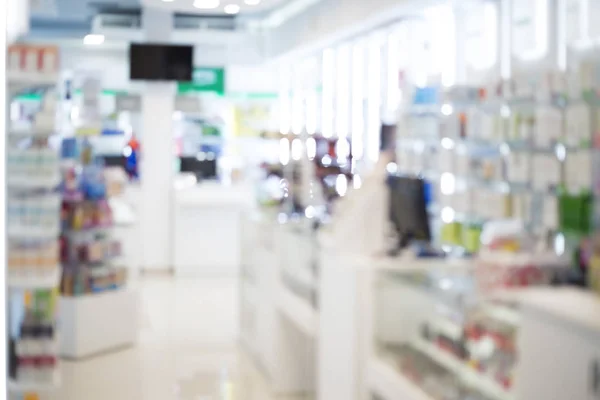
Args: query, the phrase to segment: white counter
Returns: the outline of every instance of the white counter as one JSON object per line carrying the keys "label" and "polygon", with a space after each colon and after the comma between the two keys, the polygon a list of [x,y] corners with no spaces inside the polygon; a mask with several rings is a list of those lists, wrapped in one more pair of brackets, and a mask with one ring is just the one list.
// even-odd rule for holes
{"label": "white counter", "polygon": [[241,216],[244,211],[250,209],[255,199],[251,187],[241,185],[225,186],[216,182],[205,182],[198,185],[175,190],[173,218],[173,266],[176,274],[180,276],[216,276],[237,274],[240,264]]}

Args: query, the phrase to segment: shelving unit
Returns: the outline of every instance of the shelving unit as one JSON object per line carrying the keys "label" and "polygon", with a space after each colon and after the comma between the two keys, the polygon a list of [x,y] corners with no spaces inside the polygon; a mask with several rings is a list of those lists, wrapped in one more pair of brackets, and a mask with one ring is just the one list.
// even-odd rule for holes
{"label": "shelving unit", "polygon": [[60,385],[60,375],[58,370],[56,307],[60,277],[60,260],[58,255],[59,219],[60,209],[56,190],[60,182],[58,171],[59,159],[56,150],[49,147],[48,139],[54,134],[55,95],[54,88],[58,80],[57,74],[44,72],[22,72],[10,67],[7,76],[11,98],[29,88],[41,88],[44,92],[44,98],[40,110],[27,122],[28,128],[17,132],[8,126],[7,142],[7,194],[8,202],[7,229],[8,265],[6,274],[8,290],[7,298],[9,374],[7,383],[9,396],[36,395],[53,391]]}
{"label": "shelving unit", "polygon": [[85,101],[81,113],[84,119],[75,121],[70,134],[63,137],[61,148],[62,187],[61,254],[63,269],[61,284],[60,315],[63,337],[59,350],[61,356],[70,359],[82,359],[136,344],[139,330],[139,297],[136,291],[127,287],[127,270],[116,263],[122,255],[122,244],[112,236],[114,222],[105,175],[104,166],[95,158],[93,135],[100,134],[99,124],[94,119],[98,114],[92,107],[98,104],[99,88],[98,81],[93,77],[84,77],[82,84]]}

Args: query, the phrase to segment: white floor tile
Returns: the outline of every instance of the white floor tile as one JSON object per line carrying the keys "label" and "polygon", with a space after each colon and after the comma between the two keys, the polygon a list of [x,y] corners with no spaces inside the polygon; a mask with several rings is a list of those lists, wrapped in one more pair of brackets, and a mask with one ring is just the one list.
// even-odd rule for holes
{"label": "white floor tile", "polygon": [[264,379],[256,370],[236,344],[238,313],[237,287],[233,279],[195,280],[184,280],[172,278],[154,278],[141,280],[136,285],[142,296],[142,330],[139,344],[135,347],[77,362],[63,361],[61,365],[62,379],[61,389],[46,398],[50,400],[213,400],[274,400]]}

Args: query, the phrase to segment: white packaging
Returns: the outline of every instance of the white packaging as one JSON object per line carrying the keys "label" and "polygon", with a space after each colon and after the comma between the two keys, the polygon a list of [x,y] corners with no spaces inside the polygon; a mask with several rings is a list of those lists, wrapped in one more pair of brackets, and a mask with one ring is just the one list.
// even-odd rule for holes
{"label": "white packaging", "polygon": [[507,176],[507,180],[512,183],[522,184],[530,182],[531,170],[531,160],[528,154],[516,152],[511,152],[507,157],[506,168]]}
{"label": "white packaging", "polygon": [[586,103],[579,103],[569,107],[566,111],[566,119],[565,144],[569,146],[577,146],[577,147],[590,142],[592,136],[591,117],[591,109]]}
{"label": "white packaging", "polygon": [[559,215],[557,196],[545,196],[543,206],[543,224],[545,228],[551,229],[555,229],[559,227],[559,222],[558,213]]}
{"label": "white packaging", "polygon": [[550,188],[560,185],[562,172],[561,169],[561,163],[554,156],[545,154],[533,154],[532,181],[532,185],[535,190],[546,191]]}
{"label": "white packaging", "polygon": [[565,164],[565,183],[570,192],[578,192],[584,189],[589,189],[591,186],[593,181],[592,176],[593,169],[592,160],[592,154],[590,150],[583,150],[570,153],[567,158]]}
{"label": "white packaging", "polygon": [[538,107],[536,110],[536,117],[535,115],[536,122],[535,133],[533,139],[535,146],[543,148],[548,148],[560,140],[563,135],[563,118],[560,110],[550,107]]}

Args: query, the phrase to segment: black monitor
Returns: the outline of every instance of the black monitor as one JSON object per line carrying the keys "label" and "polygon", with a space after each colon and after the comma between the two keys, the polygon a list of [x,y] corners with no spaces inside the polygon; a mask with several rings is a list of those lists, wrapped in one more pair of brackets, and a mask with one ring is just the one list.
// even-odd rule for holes
{"label": "black monitor", "polygon": [[204,158],[204,159],[197,157],[180,157],[180,172],[194,173],[199,181],[205,179],[213,179],[217,177],[217,162],[215,157]]}
{"label": "black monitor", "polygon": [[401,176],[389,176],[387,182],[390,189],[390,217],[398,236],[398,241],[399,248],[404,248],[409,245],[412,241],[427,242],[431,242],[431,235],[426,200],[425,182],[421,179],[413,177]]}
{"label": "black monitor", "polygon": [[126,162],[127,160],[125,156],[121,155],[103,155],[98,157],[103,161],[105,167],[122,167],[124,170],[126,167]]}
{"label": "black monitor", "polygon": [[163,44],[136,44],[134,43],[130,45],[129,55],[130,69],[130,80],[159,81],[171,81],[188,82],[192,81],[193,67],[193,46],[187,46]]}

